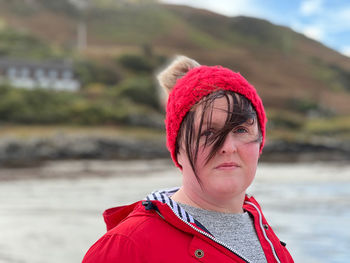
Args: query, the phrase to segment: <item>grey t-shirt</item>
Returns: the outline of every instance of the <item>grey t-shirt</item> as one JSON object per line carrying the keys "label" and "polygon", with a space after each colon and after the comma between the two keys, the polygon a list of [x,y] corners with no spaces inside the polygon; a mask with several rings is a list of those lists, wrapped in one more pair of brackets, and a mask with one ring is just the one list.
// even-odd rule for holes
{"label": "grey t-shirt", "polygon": [[247,211],[242,214],[226,213],[206,210],[179,203],[179,205],[186,211],[189,213],[207,229],[214,237],[223,242],[238,252],[238,254],[255,263],[266,263],[267,261],[256,233],[253,221]]}

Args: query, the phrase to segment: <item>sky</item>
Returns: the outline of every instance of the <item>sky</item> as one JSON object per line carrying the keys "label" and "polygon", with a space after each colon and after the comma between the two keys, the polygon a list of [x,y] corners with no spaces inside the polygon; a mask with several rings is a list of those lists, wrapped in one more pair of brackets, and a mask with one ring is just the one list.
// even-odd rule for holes
{"label": "sky", "polygon": [[350,0],[161,0],[161,2],[173,4],[180,4],[205,9],[228,16],[236,16],[241,15],[265,19],[275,24],[280,25],[287,26],[294,30],[320,42],[329,47],[336,50],[341,53],[350,57]]}

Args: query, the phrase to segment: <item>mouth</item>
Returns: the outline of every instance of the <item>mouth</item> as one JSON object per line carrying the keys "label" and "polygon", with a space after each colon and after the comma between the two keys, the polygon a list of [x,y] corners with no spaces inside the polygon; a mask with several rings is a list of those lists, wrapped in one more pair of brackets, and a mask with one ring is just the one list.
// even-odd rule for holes
{"label": "mouth", "polygon": [[222,163],[219,165],[215,167],[215,169],[222,170],[232,170],[237,168],[240,167],[237,163],[233,162],[225,162],[227,163]]}

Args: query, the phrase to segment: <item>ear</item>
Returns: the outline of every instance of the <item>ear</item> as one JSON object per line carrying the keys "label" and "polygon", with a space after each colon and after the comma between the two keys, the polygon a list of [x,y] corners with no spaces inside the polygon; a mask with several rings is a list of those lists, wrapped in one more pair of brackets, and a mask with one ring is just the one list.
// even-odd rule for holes
{"label": "ear", "polygon": [[177,155],[177,161],[183,168],[184,155],[181,150],[180,150],[178,154]]}

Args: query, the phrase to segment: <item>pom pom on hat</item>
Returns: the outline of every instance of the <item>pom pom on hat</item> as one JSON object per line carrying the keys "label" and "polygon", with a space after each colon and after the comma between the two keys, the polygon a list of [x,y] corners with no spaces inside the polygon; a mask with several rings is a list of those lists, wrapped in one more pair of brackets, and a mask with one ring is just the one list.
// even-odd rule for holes
{"label": "pom pom on hat", "polygon": [[193,68],[201,66],[200,65],[200,64],[194,60],[184,56],[177,56],[173,62],[163,71],[157,76],[160,86],[161,86],[165,89],[168,94],[169,94],[175,85],[178,79],[182,78],[187,72]]}

